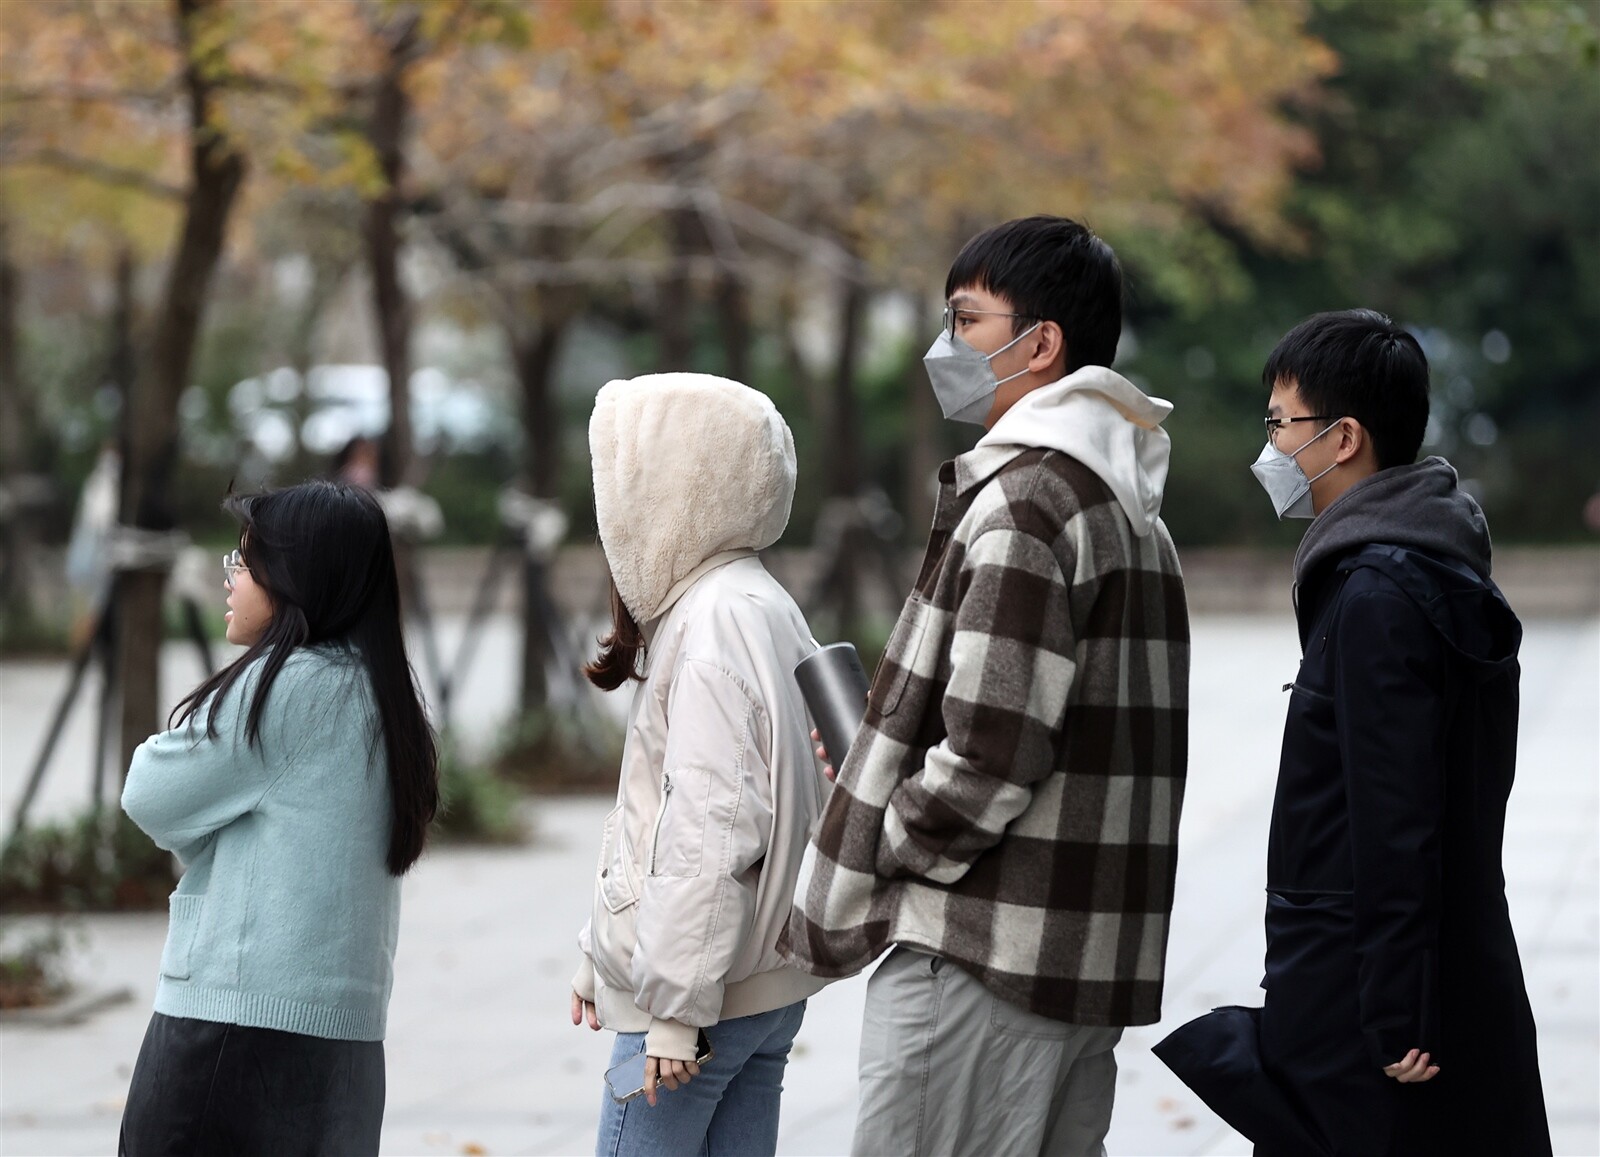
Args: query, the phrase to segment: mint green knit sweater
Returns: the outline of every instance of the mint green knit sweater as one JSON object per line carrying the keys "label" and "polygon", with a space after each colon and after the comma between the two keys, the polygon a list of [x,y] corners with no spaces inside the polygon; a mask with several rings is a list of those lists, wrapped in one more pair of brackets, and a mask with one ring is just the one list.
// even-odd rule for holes
{"label": "mint green knit sweater", "polygon": [[400,883],[384,866],[391,820],[383,746],[370,743],[376,708],[365,671],[353,652],[330,646],[299,649],[290,656],[270,690],[256,747],[245,744],[245,724],[261,671],[259,661],[235,684],[215,712],[216,739],[206,738],[202,721],[210,705],[201,708],[185,727],[155,735],[135,750],[122,798],[123,810],[159,845],[176,853],[187,869],[170,900],[170,919],[154,1010],[163,1014],[347,1040],[383,1040],[398,927]]}

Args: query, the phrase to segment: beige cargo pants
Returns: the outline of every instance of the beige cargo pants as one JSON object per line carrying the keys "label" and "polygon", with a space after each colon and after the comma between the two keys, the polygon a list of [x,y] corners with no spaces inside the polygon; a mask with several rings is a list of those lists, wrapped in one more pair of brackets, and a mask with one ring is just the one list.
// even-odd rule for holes
{"label": "beige cargo pants", "polygon": [[853,1157],[1001,1157],[1028,1157],[1047,1154],[1065,1157],[1103,1157],[1115,1091],[1116,1067],[1113,1051],[1123,1029],[1073,1025],[1039,1016],[993,995],[968,973],[936,956],[896,946],[869,980],[860,1053],[858,1113],[852,1149]]}

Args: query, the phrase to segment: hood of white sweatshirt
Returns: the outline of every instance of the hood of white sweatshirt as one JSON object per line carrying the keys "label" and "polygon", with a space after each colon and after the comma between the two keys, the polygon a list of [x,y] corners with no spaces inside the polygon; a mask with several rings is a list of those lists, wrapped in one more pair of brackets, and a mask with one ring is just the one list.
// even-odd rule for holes
{"label": "hood of white sweatshirt", "polygon": [[599,391],[589,428],[597,520],[604,552],[622,601],[640,625],[655,619],[681,591],[679,584],[714,556],[765,549],[781,536],[790,515],[797,470],[792,433],[772,402],[760,392],[726,378],[694,373],[663,373],[610,382]]}
{"label": "hood of white sweatshirt", "polygon": [[1160,424],[1174,408],[1170,402],[1149,396],[1127,379],[1107,367],[1086,366],[1051,384],[1031,391],[1014,404],[978,442],[979,448],[1046,448],[1066,453],[1089,468],[1107,484],[1124,510],[1136,534],[1142,538],[1154,530],[1160,511],[1170,458],[1170,437]]}

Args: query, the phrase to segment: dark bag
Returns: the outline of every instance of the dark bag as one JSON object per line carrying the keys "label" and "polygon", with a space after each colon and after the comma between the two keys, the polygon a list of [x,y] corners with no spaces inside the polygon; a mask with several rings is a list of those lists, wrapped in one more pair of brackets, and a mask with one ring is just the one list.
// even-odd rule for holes
{"label": "dark bag", "polygon": [[1329,1157],[1331,1150],[1317,1127],[1263,1067],[1259,1041],[1260,1009],[1226,1005],[1182,1025],[1153,1047],[1152,1051],[1225,1122],[1256,1144],[1256,1157]]}

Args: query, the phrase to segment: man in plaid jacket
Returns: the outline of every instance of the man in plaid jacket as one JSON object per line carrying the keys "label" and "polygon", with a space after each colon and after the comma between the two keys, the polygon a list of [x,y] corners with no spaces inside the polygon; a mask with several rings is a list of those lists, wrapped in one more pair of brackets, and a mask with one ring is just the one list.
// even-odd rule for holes
{"label": "man in plaid jacket", "polygon": [[1159,513],[1170,443],[1160,424],[1171,408],[1109,369],[1121,328],[1121,272],[1112,249],[1079,223],[1037,216],[1000,225],[970,240],[948,274],[946,326],[925,360],[945,415],[987,427],[976,448],[940,468],[940,493],[926,558],[874,679],[865,716],[807,854],[784,947],[798,965],[821,976],[851,976],[892,948],[868,984],[854,1153],[1103,1153],[1115,1082],[1114,1048],[1124,1027],[1158,1021],[1187,745],[1188,618],[1177,556]]}

